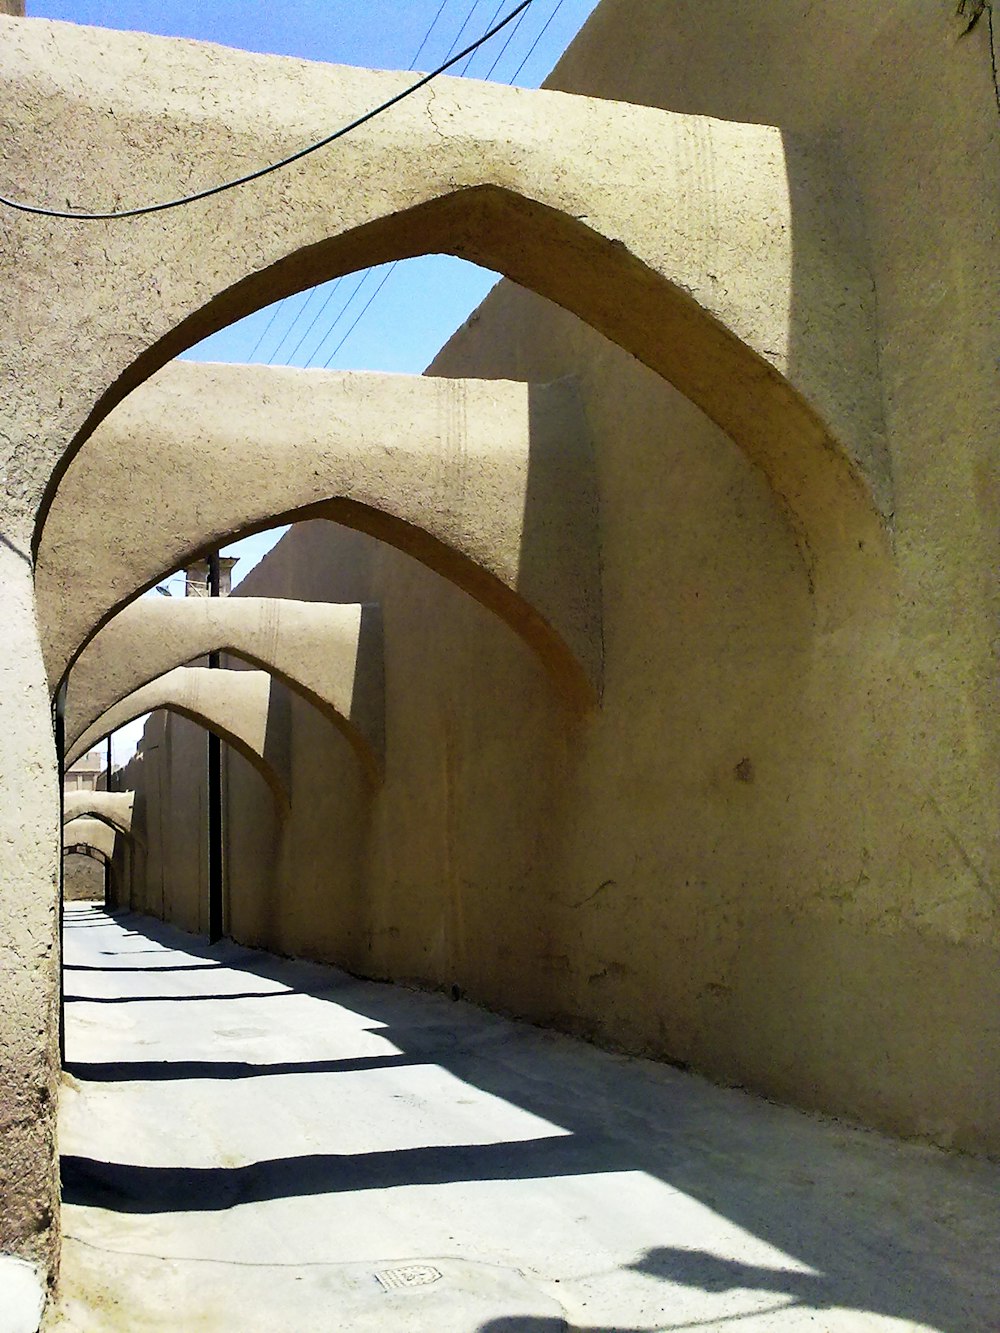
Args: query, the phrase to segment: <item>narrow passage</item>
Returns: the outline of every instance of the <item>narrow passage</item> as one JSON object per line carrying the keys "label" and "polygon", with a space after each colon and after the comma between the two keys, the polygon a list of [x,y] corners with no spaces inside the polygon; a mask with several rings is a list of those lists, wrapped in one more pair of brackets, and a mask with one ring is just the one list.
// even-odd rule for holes
{"label": "narrow passage", "polygon": [[1000,1250],[997,1168],[781,1108],[660,1064],[620,1056],[432,994],[354,979],[335,968],[281,959],[224,942],[215,946],[144,917],[107,914],[93,903],[66,905],[67,1068],[60,1102],[65,1244],[57,1328],[83,1330],[411,1330],[424,1333],[642,1333],[673,1329],[808,1330],[989,1330],[997,1326],[995,1256]]}

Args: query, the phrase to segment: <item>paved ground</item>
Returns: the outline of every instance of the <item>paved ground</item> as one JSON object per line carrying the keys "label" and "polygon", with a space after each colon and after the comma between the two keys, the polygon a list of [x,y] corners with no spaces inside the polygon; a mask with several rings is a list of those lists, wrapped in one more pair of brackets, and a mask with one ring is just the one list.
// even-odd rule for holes
{"label": "paved ground", "polygon": [[59,1330],[414,1331],[421,1333],[642,1333],[673,1329],[774,1330],[996,1330],[1000,1325],[998,1169],[786,1110],[653,1063],[627,1059],[439,997],[356,980],[335,969],[291,962],[226,944],[214,947],[141,917],[108,918],[94,906],[67,907],[68,1059],[62,1108],[65,1249]]}

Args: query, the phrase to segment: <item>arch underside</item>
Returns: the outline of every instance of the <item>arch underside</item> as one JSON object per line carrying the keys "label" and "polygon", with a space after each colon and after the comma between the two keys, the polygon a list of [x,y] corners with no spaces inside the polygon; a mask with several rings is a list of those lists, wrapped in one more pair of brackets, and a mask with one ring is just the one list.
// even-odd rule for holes
{"label": "arch underside", "polygon": [[575,386],[568,381],[550,385],[299,371],[283,368],[174,362],[129,398],[93,435],[67,472],[48,519],[35,578],[49,672],[54,686],[84,644],[124,605],[167,573],[229,540],[284,523],[325,517],[399,548],[472,596],[527,641],[567,702],[582,708],[599,696],[602,666],[598,509],[591,445]]}
{"label": "arch underside", "polygon": [[[367,267],[431,253],[446,253],[494,270],[570,311],[674,385],[737,443],[766,476],[788,516],[810,569],[836,553],[845,554],[844,529],[882,545],[885,533],[871,492],[855,459],[822,418],[819,407],[805,398],[762,351],[744,342],[682,286],[668,279],[628,250],[627,245],[533,199],[495,185],[480,185],[447,194],[397,215],[372,221],[348,233],[321,240],[246,276],[193,312],[137,358],[96,404],[54,474],[43,504],[35,544],[40,543],[48,510],[65,468],[99,424],[118,403],[168,362],[213,333],[273,302]],[[543,238],[545,244],[523,245],[525,234]]]}
{"label": "arch underside", "polygon": [[[112,814],[97,810],[87,810],[74,818],[89,818],[103,824],[115,833],[119,834],[131,842],[137,841],[131,822],[127,822]],[[66,830],[72,820],[67,818],[64,822],[64,846],[65,842]]]}
{"label": "arch underside", "polygon": [[68,846],[64,845],[63,856],[80,855],[85,856],[96,861],[100,864],[106,866],[110,864],[110,859],[105,852],[91,844],[83,843],[76,843]]}
{"label": "arch underside", "polygon": [[92,817],[79,817],[63,824],[62,837],[64,850],[73,845],[84,845],[94,848],[110,861],[114,853],[119,830],[106,821]]}
{"label": "arch underside", "polygon": [[354,750],[367,780],[374,786],[381,782],[384,744],[384,694],[381,614],[376,606],[299,602],[294,600],[229,597],[225,598],[141,599],[115,615],[83,651],[70,675],[66,701],[66,739],[71,746],[115,704],[175,668],[216,651],[229,654],[276,677],[318,709],[342,733]]}
{"label": "arch underside", "polygon": [[[97,790],[70,792],[64,796],[62,818],[64,826],[79,818],[93,818],[105,823],[126,836],[131,836],[131,822],[135,793]],[[67,766],[79,756],[74,754],[73,759],[67,761]]]}
{"label": "arch underside", "polygon": [[[87,231],[19,216],[11,219],[10,259],[28,273],[36,263],[88,316],[88,339],[101,347],[58,400],[51,358],[81,361],[76,319],[61,306],[28,347],[12,347],[12,379],[31,400],[31,421],[50,420],[53,453],[35,526],[35,550],[64,469],[100,421],[151,373],[207,335],[284,296],[369,265],[432,252],[450,253],[490,267],[571,311],[675,385],[736,441],[767,475],[816,574],[881,536],[870,464],[881,426],[871,278],[841,225],[819,146],[804,191],[790,198],[785,143],[778,129],[577,96],[443,78],[318,154],[246,187],[179,210]],[[282,61],[189,44],[160,67],[158,38],[40,23],[15,28],[0,63],[19,93],[10,137],[15,175],[36,198],[50,195],[52,170],[37,128],[51,123],[53,105],[102,110],[67,117],[79,130],[73,152],[96,165],[88,184],[94,195],[132,196],[137,179],[155,196],[174,192],[178,152],[212,179],[287,152],[287,145],[400,91],[405,75]],[[820,237],[810,253],[809,320],[793,327],[792,249]],[[103,85],[93,74],[110,60],[123,73],[115,117],[104,116]],[[178,94],[180,85],[201,88],[196,117]],[[248,98],[243,90],[259,78],[272,90],[268,98]],[[629,162],[630,188],[621,189],[621,162]],[[170,134],[163,137],[163,107],[171,108]]]}
{"label": "arch underside", "polygon": [[128,696],[101,717],[68,751],[67,763],[71,763],[105,736],[143,715],[161,709],[174,712],[213,732],[238,752],[261,774],[273,794],[279,811],[284,815],[290,810],[290,783],[284,735],[277,735],[269,724],[271,708],[271,678],[266,672],[213,670],[207,668],[178,667]]}

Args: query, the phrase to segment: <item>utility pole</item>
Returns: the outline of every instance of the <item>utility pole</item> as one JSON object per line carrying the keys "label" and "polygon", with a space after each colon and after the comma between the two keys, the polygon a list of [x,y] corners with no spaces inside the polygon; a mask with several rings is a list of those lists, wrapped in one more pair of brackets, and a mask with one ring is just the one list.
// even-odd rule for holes
{"label": "utility pole", "polygon": [[[208,735],[208,857],[209,883],[209,943],[215,943],[223,938],[223,853],[221,755],[221,742],[218,735],[210,731]],[[208,557],[209,597],[216,598],[220,596],[220,553],[215,549]],[[209,667],[216,670],[220,665],[220,655],[217,650],[209,653]]]}
{"label": "utility pole", "polygon": [[[104,899],[105,907],[109,906],[111,886],[111,858],[105,858],[104,865]],[[113,733],[109,733],[107,740],[106,783],[106,791],[111,792],[112,772],[112,739]]]}

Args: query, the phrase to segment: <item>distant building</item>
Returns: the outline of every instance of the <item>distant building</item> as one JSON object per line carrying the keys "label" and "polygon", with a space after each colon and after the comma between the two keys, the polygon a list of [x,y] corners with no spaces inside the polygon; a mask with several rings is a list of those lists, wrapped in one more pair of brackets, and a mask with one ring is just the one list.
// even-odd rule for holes
{"label": "distant building", "polygon": [[[208,584],[208,562],[207,558],[195,562],[185,569],[185,597],[206,597],[210,596]],[[238,557],[219,557],[220,581],[219,596],[229,596],[231,589],[232,569],[238,561]]]}
{"label": "distant building", "polygon": [[103,786],[106,769],[106,758],[101,751],[96,749],[88,752],[76,761],[64,774],[64,789],[65,793],[81,791],[94,791]]}

